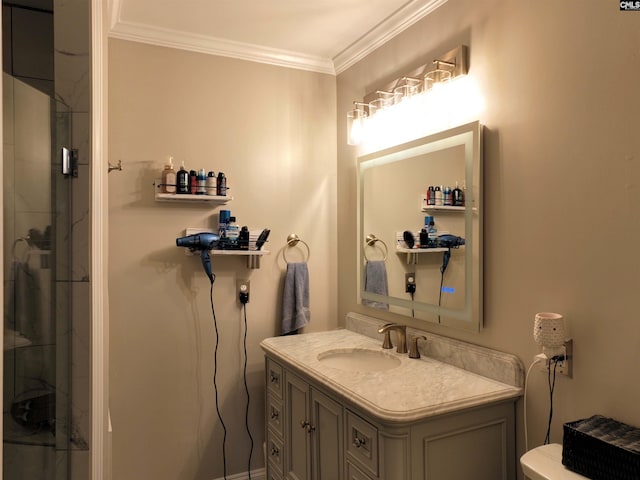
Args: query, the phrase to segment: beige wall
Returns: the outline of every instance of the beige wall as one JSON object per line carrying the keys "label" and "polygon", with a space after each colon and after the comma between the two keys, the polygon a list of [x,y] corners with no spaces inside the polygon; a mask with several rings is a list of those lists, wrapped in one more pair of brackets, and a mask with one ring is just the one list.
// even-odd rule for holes
{"label": "beige wall", "polygon": [[[207,479],[221,477],[220,427],[215,416],[211,383],[213,339],[207,282],[196,258],[186,258],[173,243],[184,227],[208,225],[216,210],[154,203],[151,185],[167,155],[228,174],[235,199],[229,206],[242,224],[273,229],[261,270],[247,271],[243,259],[214,259],[216,313],[224,342],[219,354],[223,361],[218,381],[229,433],[230,472],[246,471],[247,442],[243,427],[244,399],[241,382],[241,311],[235,300],[235,279],[250,278],[253,292],[249,306],[250,382],[253,395],[251,422],[255,439],[262,441],[262,354],[257,343],[277,331],[283,263],[279,252],[288,233],[298,232],[311,246],[312,331],[335,327],[347,311],[374,312],[356,304],[356,182],[355,149],[346,145],[344,117],[353,100],[407,70],[462,42],[470,46],[470,69],[488,104],[480,119],[485,129],[485,329],[480,335],[426,325],[436,332],[519,355],[527,367],[538,350],[532,339],[533,315],[547,309],[565,314],[576,348],[574,378],[557,381],[552,441],[561,441],[561,423],[600,412],[640,426],[636,372],[640,343],[635,304],[640,263],[633,249],[640,243],[640,222],[637,214],[640,140],[635,131],[640,103],[637,49],[640,39],[637,14],[619,12],[617,3],[588,0],[523,2],[514,0],[452,0],[336,78],[327,76],[113,40],[110,44],[109,110],[110,161],[123,160],[125,171],[110,174],[110,211],[111,400],[114,478]],[[548,408],[544,375],[533,372],[528,406],[531,446],[542,443]],[[409,318],[378,314],[411,325]],[[519,422],[519,452],[523,449],[522,426]],[[253,467],[263,465],[257,449]]]}
{"label": "beige wall", "polygon": [[[470,71],[485,96],[487,106],[479,121],[486,125],[484,154],[485,246],[484,265],[485,329],[480,335],[430,327],[436,332],[519,355],[527,367],[538,350],[532,339],[533,314],[540,311],[556,311],[565,314],[575,345],[574,379],[559,378],[556,389],[552,441],[561,441],[561,423],[600,413],[640,426],[640,384],[636,381],[640,350],[640,330],[637,313],[638,287],[640,283],[640,217],[638,213],[640,178],[640,137],[636,133],[640,108],[638,49],[640,34],[638,15],[618,11],[618,3],[595,0],[539,1],[535,2],[451,0],[434,13],[382,47],[338,77],[338,205],[355,205],[356,185],[355,149],[346,145],[344,117],[352,102],[381,84],[462,42],[470,46]],[[372,312],[356,304],[355,214],[353,209],[339,209],[339,317],[349,311]],[[528,406],[531,447],[543,443],[548,407],[545,375],[532,373]],[[408,318],[387,314],[386,318],[412,324]],[[519,422],[519,452],[523,449],[522,422]]]}
{"label": "beige wall", "polygon": [[[306,331],[323,330],[337,326],[336,142],[335,77],[111,39],[109,46],[109,161],[123,160],[123,171],[109,174],[110,287],[110,404],[113,427],[113,479],[208,480],[222,477],[221,428],[216,415],[212,382],[215,333],[209,301],[209,284],[197,257],[187,257],[174,243],[186,227],[217,226],[218,208],[155,203],[153,183],[169,154],[191,167],[225,171],[234,200],[227,205],[240,224],[255,229],[270,227],[269,255],[263,258],[260,270],[247,270],[244,257],[213,258],[215,311],[221,340],[217,383],[222,414],[227,428],[227,474],[247,471],[249,441],[244,426],[245,395],[242,380],[242,349],[243,317],[236,291],[236,279],[250,279],[252,296],[248,305],[248,379],[252,396],[250,424],[255,443],[252,468],[262,467],[264,382],[261,340],[279,333],[281,284],[285,267],[281,251],[289,233],[295,232],[310,245],[311,323]],[[287,255],[295,261],[296,250]]]}

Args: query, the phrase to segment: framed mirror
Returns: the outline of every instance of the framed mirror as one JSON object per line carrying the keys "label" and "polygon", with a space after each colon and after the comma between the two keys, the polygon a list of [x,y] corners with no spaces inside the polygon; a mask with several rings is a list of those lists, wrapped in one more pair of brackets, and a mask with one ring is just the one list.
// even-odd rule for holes
{"label": "framed mirror", "polygon": [[482,126],[477,121],[358,158],[359,177],[358,192],[359,201],[358,214],[358,282],[359,302],[368,306],[443,325],[477,331],[482,327]]}

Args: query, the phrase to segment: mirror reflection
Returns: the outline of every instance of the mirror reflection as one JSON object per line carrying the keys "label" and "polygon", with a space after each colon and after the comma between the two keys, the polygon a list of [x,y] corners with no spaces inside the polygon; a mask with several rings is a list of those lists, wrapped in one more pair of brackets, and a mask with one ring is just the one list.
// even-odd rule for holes
{"label": "mirror reflection", "polygon": [[477,330],[481,327],[481,219],[481,127],[478,122],[465,125],[359,158],[359,275],[361,304],[445,325]]}

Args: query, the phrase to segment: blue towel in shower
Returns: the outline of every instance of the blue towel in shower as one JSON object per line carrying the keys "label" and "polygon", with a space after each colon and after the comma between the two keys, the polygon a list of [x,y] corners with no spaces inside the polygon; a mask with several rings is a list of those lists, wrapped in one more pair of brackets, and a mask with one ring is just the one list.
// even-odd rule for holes
{"label": "blue towel in shower", "polygon": [[[388,296],[388,286],[386,266],[385,261],[367,261],[365,269],[365,283],[364,290],[367,292]],[[387,310],[389,309],[389,305],[386,303],[366,299],[362,299],[362,304],[370,307]]]}
{"label": "blue towel in shower", "polygon": [[307,325],[310,321],[309,298],[309,274],[306,262],[298,262],[296,263],[288,263],[284,284],[283,303],[282,334],[285,335],[297,333],[297,330]]}

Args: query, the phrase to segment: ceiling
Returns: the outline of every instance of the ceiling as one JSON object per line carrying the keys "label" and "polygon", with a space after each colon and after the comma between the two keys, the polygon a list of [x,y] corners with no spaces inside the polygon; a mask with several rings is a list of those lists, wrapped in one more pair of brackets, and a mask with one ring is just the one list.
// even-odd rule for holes
{"label": "ceiling", "polygon": [[375,49],[437,8],[448,0],[110,0],[110,36],[117,38],[295,68],[332,74],[340,73]]}

